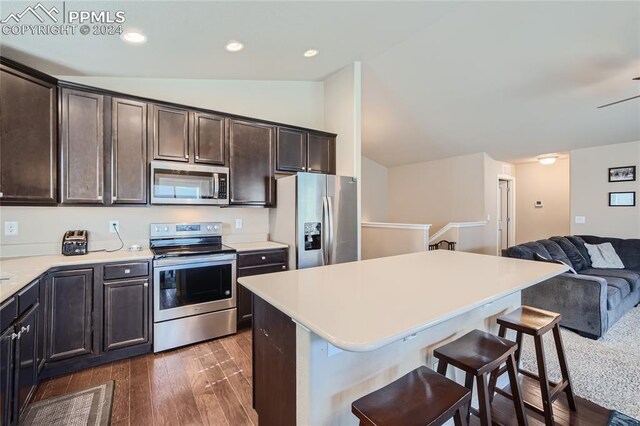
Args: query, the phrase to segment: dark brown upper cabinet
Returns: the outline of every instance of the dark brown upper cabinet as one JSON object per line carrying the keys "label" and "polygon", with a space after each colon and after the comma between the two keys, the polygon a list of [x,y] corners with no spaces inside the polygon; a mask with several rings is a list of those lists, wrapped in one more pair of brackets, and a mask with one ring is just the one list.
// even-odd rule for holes
{"label": "dark brown upper cabinet", "polygon": [[189,162],[190,158],[189,151],[189,110],[160,105],[152,104],[151,109],[151,117],[150,119],[152,128],[151,135],[153,150],[153,158],[156,160],[167,160],[174,161]]}
{"label": "dark brown upper cabinet", "polygon": [[111,104],[111,156],[110,160],[111,192],[111,203],[116,204],[147,204],[147,103],[122,98],[113,98]]}
{"label": "dark brown upper cabinet", "polygon": [[335,155],[335,137],[311,133],[308,134],[308,143],[307,154],[308,152],[307,162],[308,166],[307,171],[319,173],[334,174],[336,173]]}
{"label": "dark brown upper cabinet", "polygon": [[235,205],[264,206],[275,206],[275,128],[269,125],[247,121],[230,119],[229,124],[229,157],[230,179],[230,204]]}
{"label": "dark brown upper cabinet", "polygon": [[293,172],[303,172],[307,171],[307,141],[308,133],[304,131],[279,127],[278,129],[277,148],[277,165],[276,167],[278,171]]}
{"label": "dark brown upper cabinet", "polygon": [[57,200],[57,89],[55,83],[40,79],[2,64],[0,68],[0,152],[0,204],[55,204]]}
{"label": "dark brown upper cabinet", "polygon": [[104,152],[104,97],[100,94],[62,87],[61,92],[61,162],[60,167],[62,203],[93,204],[104,204],[103,194],[104,190],[103,156]]}
{"label": "dark brown upper cabinet", "polygon": [[281,172],[310,172],[331,174],[335,174],[335,137],[313,133],[302,130],[279,127],[278,129],[276,169]]}
{"label": "dark brown upper cabinet", "polygon": [[194,163],[200,163],[216,165],[226,165],[226,131],[225,118],[221,116],[198,112],[191,112],[192,117],[193,129],[192,135],[194,158]]}

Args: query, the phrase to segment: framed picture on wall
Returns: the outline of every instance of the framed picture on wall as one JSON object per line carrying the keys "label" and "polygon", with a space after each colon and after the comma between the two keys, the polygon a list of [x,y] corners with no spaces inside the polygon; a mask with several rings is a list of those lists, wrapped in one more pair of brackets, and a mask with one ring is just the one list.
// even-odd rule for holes
{"label": "framed picture on wall", "polygon": [[636,181],[636,166],[625,166],[621,167],[609,168],[609,182],[619,182]]}
{"label": "framed picture on wall", "polygon": [[636,205],[636,192],[609,192],[609,206],[614,207],[632,207]]}

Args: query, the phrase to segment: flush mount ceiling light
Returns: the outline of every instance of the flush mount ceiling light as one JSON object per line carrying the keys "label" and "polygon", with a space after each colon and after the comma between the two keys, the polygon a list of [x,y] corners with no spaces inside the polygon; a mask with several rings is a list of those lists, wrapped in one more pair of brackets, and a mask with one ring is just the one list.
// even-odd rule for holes
{"label": "flush mount ceiling light", "polygon": [[304,57],[309,58],[314,57],[319,54],[319,50],[315,49],[309,49],[303,53]]}
{"label": "flush mount ceiling light", "polygon": [[225,47],[227,51],[232,52],[237,52],[241,51],[244,47],[244,46],[241,42],[233,40],[232,40],[227,43]]}
{"label": "flush mount ceiling light", "polygon": [[129,43],[136,44],[146,43],[147,38],[145,35],[140,32],[136,31],[129,31],[122,34],[121,39]]}
{"label": "flush mount ceiling light", "polygon": [[545,156],[543,157],[539,157],[538,160],[540,164],[545,165],[551,165],[555,163],[558,158],[558,156]]}

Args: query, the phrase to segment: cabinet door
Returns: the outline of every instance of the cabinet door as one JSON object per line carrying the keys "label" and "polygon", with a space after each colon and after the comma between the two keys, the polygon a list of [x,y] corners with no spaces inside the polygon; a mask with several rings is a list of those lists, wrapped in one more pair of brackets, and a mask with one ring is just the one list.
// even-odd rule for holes
{"label": "cabinet door", "polygon": [[152,122],[153,158],[157,160],[164,160],[189,162],[189,138],[188,134],[189,124],[189,112],[186,110],[159,105],[152,105]]}
{"label": "cabinet door", "polygon": [[16,204],[56,204],[57,198],[57,90],[55,85],[29,76],[2,65],[0,69],[0,152],[0,202]]}
{"label": "cabinet door", "polygon": [[275,163],[274,159],[275,149],[275,132],[272,126],[251,122],[235,120],[229,120],[230,131],[229,150],[230,184],[231,189],[230,198],[230,204],[239,205],[273,206],[275,202]]}
{"label": "cabinet door", "polygon": [[194,153],[194,163],[201,163],[219,165],[225,165],[226,161],[226,152],[225,148],[226,142],[225,121],[224,117],[197,112],[192,113]]}
{"label": "cabinet door", "polygon": [[50,274],[47,280],[47,304],[46,308],[47,314],[47,361],[54,361],[92,353],[93,349],[92,345],[93,269],[54,272]]}
{"label": "cabinet door", "polygon": [[14,370],[13,366],[14,362],[14,341],[15,335],[13,325],[0,334],[0,424],[4,425],[8,425],[12,416],[13,401],[12,396]]}
{"label": "cabinet door", "polygon": [[147,159],[147,103],[119,98],[112,98],[112,135],[111,158],[111,178],[112,204],[147,204],[147,175],[146,171]]}
{"label": "cabinet door", "polygon": [[241,285],[242,284],[237,283],[237,321],[238,325],[243,325],[251,323],[252,313],[252,292]]}
{"label": "cabinet door", "polygon": [[22,316],[17,323],[17,330],[18,334],[15,367],[16,371],[17,405],[18,413],[20,413],[25,407],[37,385],[37,340],[39,324],[40,306],[37,302],[29,311]]}
{"label": "cabinet door", "polygon": [[335,174],[335,138],[327,136],[309,133],[308,140],[308,171],[313,172],[331,174]]}
{"label": "cabinet door", "polygon": [[104,349],[107,351],[139,344],[147,343],[149,339],[149,295],[148,278],[140,279],[106,282],[104,284]]}
{"label": "cabinet door", "polygon": [[61,158],[62,203],[97,204],[103,204],[103,183],[104,119],[103,115],[104,99],[102,95],[89,92],[63,88],[61,92],[62,111],[61,128],[61,143],[62,147]]}
{"label": "cabinet door", "polygon": [[292,129],[282,128],[278,128],[277,149],[277,170],[289,172],[305,172],[307,168],[307,132]]}

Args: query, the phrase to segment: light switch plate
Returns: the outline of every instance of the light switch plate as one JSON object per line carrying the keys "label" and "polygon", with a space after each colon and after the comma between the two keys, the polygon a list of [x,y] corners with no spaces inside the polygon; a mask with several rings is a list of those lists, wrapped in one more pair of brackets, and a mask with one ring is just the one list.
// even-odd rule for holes
{"label": "light switch plate", "polygon": [[575,216],[575,223],[578,224],[585,224],[586,222],[586,217],[584,216]]}
{"label": "light switch plate", "polygon": [[12,221],[7,221],[5,222],[4,223],[4,235],[7,236],[17,236],[19,233],[19,229],[18,222]]}
{"label": "light switch plate", "polygon": [[237,219],[235,219],[235,228],[238,229],[242,229],[243,227],[243,219],[239,218]]}

